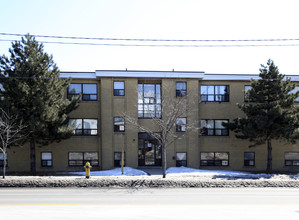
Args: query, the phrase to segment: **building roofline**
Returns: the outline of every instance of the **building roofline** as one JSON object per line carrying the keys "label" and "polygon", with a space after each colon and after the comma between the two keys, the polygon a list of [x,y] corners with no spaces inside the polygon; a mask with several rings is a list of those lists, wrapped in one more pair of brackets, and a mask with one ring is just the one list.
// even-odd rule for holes
{"label": "building roofline", "polygon": [[[94,72],[82,72],[60,71],[60,78],[66,78],[70,77],[76,79],[98,79],[107,77],[124,78],[161,78],[184,78],[188,79],[189,78],[201,80],[206,81],[247,81],[260,79],[258,74],[222,74],[206,73],[202,71],[155,71],[133,70],[97,70]],[[285,75],[293,81],[299,82],[299,75]]]}

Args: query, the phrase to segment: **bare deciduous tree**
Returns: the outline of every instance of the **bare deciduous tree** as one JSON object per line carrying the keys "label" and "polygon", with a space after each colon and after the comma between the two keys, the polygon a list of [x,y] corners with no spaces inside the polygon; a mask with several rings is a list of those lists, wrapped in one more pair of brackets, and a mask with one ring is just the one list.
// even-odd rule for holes
{"label": "bare deciduous tree", "polygon": [[0,109],[0,142],[1,140],[0,146],[0,150],[3,154],[3,179],[5,178],[7,159],[6,161],[7,150],[11,145],[15,144],[19,141],[20,141],[28,135],[22,133],[22,132],[26,127],[26,125],[21,124],[17,124],[17,118],[16,116],[12,116],[7,113],[2,109]]}
{"label": "bare deciduous tree", "polygon": [[[174,92],[172,88],[168,86],[163,88],[163,94],[161,102],[162,107],[161,114],[157,114],[157,112],[152,112],[150,119],[151,121],[149,126],[141,125],[137,117],[128,113],[123,113],[123,116],[125,119],[126,124],[136,129],[140,132],[145,132],[157,141],[161,145],[162,149],[162,158],[163,178],[167,177],[166,176],[167,160],[166,155],[167,147],[177,140],[183,137],[192,131],[198,129],[198,120],[192,120],[194,121],[189,120],[188,123],[182,123],[181,118],[186,118],[197,113],[190,107],[196,103],[198,105],[197,99],[194,99],[190,91],[188,94],[184,93],[181,97],[176,97]],[[177,132],[178,125],[182,132]]]}

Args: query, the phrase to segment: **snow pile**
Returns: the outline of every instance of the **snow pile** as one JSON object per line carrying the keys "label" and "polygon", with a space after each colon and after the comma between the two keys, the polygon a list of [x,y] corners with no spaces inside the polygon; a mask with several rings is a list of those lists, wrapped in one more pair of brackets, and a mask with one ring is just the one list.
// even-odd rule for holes
{"label": "snow pile", "polygon": [[217,175],[234,176],[247,175],[250,173],[232,171],[228,171],[212,170],[204,170],[191,168],[185,167],[181,166],[183,167],[171,167],[167,169],[166,174],[169,175],[175,175],[182,176],[186,175],[187,176],[191,175],[202,176],[213,176]]}
{"label": "snow pile", "polygon": [[[97,171],[91,171],[90,174],[92,176],[123,176],[121,175],[130,176],[137,176],[148,175],[147,173],[141,170],[136,169],[129,167],[124,167],[124,172],[122,175],[121,168],[116,168],[111,170]],[[69,172],[64,174],[75,175],[80,175],[84,176],[85,174],[85,172]]]}

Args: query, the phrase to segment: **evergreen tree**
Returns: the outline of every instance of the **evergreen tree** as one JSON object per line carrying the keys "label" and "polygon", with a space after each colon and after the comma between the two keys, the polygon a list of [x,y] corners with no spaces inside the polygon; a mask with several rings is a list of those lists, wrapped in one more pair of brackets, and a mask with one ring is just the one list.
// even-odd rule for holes
{"label": "evergreen tree", "polygon": [[68,114],[78,107],[79,97],[74,98],[71,100],[66,99],[65,94],[71,79],[63,79],[59,78],[60,72],[53,60],[52,56],[47,54],[44,50],[43,44],[38,43],[34,38],[28,34],[19,41],[12,42],[12,48],[9,49],[10,55],[10,59],[4,56],[0,57],[0,82],[3,86],[1,106],[13,115],[17,115],[21,123],[28,125],[24,132],[29,133],[25,141],[30,143],[30,149],[31,171],[34,175],[36,172],[36,159],[35,152],[36,144],[41,146],[46,145],[54,141],[59,141],[70,137],[73,133],[73,128],[68,126]]}
{"label": "evergreen tree", "polygon": [[249,147],[266,144],[267,148],[267,165],[266,172],[272,172],[272,140],[281,140],[294,144],[299,136],[299,108],[295,104],[296,99],[299,95],[299,91],[295,93],[291,92],[296,87],[291,82],[289,78],[285,79],[284,75],[280,74],[277,67],[272,60],[268,60],[267,66],[261,65],[259,77],[260,79],[251,81],[251,88],[246,94],[249,102],[238,106],[246,115],[244,118],[236,118],[233,123],[226,124],[225,126],[236,133],[236,138],[247,139],[254,144]]}

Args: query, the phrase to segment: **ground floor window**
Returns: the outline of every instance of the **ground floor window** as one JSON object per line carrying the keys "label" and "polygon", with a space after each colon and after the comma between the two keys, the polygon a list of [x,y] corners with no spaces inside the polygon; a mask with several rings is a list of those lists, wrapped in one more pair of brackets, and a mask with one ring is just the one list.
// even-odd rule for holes
{"label": "ground floor window", "polygon": [[[122,152],[114,152],[114,167],[121,167],[122,159]],[[124,167],[125,165],[125,152],[124,154]]]}
{"label": "ground floor window", "polygon": [[299,166],[299,152],[286,152],[285,155],[285,166]]}
{"label": "ground floor window", "polygon": [[[0,167],[3,167],[4,165],[4,154],[2,153],[0,153]],[[5,154],[6,162],[6,166],[8,166],[7,153]]]}
{"label": "ground floor window", "polygon": [[44,167],[52,167],[52,152],[42,152],[41,155],[41,166]]}
{"label": "ground floor window", "polygon": [[176,155],[176,167],[187,166],[187,153],[185,152],[177,152]]}
{"label": "ground floor window", "polygon": [[88,161],[91,165],[92,166],[97,166],[99,165],[98,152],[69,152],[69,157],[68,162],[69,166],[84,166]]}
{"label": "ground floor window", "polygon": [[255,153],[253,152],[244,152],[244,166],[255,166]]}
{"label": "ground floor window", "polygon": [[229,164],[229,153],[227,152],[204,152],[200,153],[200,165],[203,166],[228,166]]}

